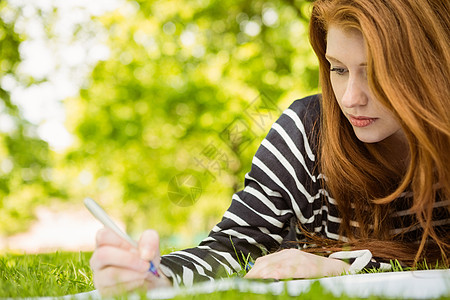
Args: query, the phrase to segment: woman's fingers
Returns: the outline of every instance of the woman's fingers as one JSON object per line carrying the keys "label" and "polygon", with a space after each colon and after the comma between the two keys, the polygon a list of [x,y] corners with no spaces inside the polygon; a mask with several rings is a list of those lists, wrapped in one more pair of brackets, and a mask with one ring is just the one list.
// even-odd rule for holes
{"label": "woman's fingers", "polygon": [[141,259],[152,262],[156,268],[158,276],[152,272],[147,272],[148,275],[146,281],[146,285],[148,289],[165,286],[169,286],[172,284],[168,278],[163,274],[159,268],[161,258],[160,257],[159,241],[159,237],[158,233],[154,230],[147,230],[142,233],[139,243],[139,251]]}
{"label": "woman's fingers", "polygon": [[145,230],[142,234],[140,239],[139,242],[139,252],[142,259],[146,260],[151,261],[155,260],[154,263],[159,265],[159,258],[160,254],[159,247],[159,237],[158,233],[154,230]]}
{"label": "woman's fingers", "polygon": [[91,258],[90,262],[91,268],[95,271],[104,269],[110,266],[114,266],[120,268],[126,268],[138,272],[144,272],[144,273],[148,270],[150,265],[149,261],[143,259],[139,257],[138,253],[108,245],[104,245],[96,249]]}
{"label": "woman's fingers", "polygon": [[257,259],[255,263],[248,273],[246,274],[245,278],[256,278],[267,279],[272,278],[277,279],[286,278],[283,273],[294,273],[296,270],[286,270],[286,268],[292,269],[296,267],[293,264],[289,265],[284,265],[280,260],[276,259],[272,259],[272,257],[265,256]]}
{"label": "woman's fingers", "polygon": [[307,253],[297,249],[286,249],[257,259],[251,270],[247,273],[246,278],[272,278],[276,279],[299,278],[312,278],[317,277],[338,275],[348,271],[349,265],[343,261]]}
{"label": "woman's fingers", "polygon": [[160,272],[158,276],[149,271],[150,265],[150,261],[158,268],[160,263],[159,240],[157,232],[153,230],[147,230],[142,235],[139,244],[139,249],[134,248],[111,230],[106,228],[99,231],[96,238],[97,243],[97,247],[92,256],[90,262],[94,275],[94,285],[99,290],[102,295],[111,295],[140,287],[143,288],[152,288],[171,285],[170,281],[165,275]]}
{"label": "woman's fingers", "polygon": [[112,267],[108,267],[103,269],[98,273],[94,275],[94,279],[97,283],[101,283],[101,285],[106,287],[115,285],[117,283],[122,283],[140,280],[144,281],[147,276],[146,272],[138,272],[128,269],[124,268]]}
{"label": "woman's fingers", "polygon": [[91,258],[90,263],[93,273],[94,284],[101,294],[105,296],[117,294],[121,293],[141,287],[146,288],[146,279],[148,275],[148,271],[150,264],[148,261],[141,259],[137,250],[133,251],[108,245],[103,244],[103,246],[98,247],[93,254]]}
{"label": "woman's fingers", "polygon": [[96,246],[99,247],[107,245],[116,247],[124,249],[133,250],[134,248],[126,241],[118,235],[112,230],[108,228],[102,228],[97,232],[96,237]]}

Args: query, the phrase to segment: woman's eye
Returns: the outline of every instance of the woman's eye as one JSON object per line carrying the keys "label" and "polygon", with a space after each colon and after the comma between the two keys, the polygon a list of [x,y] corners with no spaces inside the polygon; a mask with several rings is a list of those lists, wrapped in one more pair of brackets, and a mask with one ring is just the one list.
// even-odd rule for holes
{"label": "woman's eye", "polygon": [[344,68],[334,67],[330,69],[330,72],[334,72],[339,75],[343,75],[348,71]]}

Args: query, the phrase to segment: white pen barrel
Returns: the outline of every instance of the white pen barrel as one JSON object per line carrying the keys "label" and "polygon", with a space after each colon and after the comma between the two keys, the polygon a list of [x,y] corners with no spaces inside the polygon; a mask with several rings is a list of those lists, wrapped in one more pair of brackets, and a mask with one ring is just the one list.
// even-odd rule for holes
{"label": "white pen barrel", "polygon": [[118,227],[115,223],[102,208],[97,202],[90,198],[85,198],[84,203],[88,210],[102,223],[107,227],[109,228],[132,245],[133,247],[138,248],[138,245],[136,241],[135,241],[128,235]]}

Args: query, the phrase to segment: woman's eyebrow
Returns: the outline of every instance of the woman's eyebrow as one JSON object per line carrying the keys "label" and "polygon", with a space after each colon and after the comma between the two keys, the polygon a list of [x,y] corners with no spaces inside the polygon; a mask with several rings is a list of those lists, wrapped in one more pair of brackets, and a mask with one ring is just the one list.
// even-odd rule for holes
{"label": "woman's eyebrow", "polygon": [[[329,61],[336,62],[334,63],[344,64],[341,61],[335,58],[334,57],[327,54],[325,54],[326,59]],[[363,62],[358,65],[360,66],[367,66],[367,62]]]}

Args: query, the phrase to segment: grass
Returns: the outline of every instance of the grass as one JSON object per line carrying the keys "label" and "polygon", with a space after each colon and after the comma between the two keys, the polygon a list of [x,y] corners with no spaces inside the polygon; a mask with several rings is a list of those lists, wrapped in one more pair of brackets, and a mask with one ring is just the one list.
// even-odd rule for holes
{"label": "grass", "polygon": [[92,278],[92,273],[89,266],[90,253],[71,253],[58,252],[50,254],[28,255],[6,254],[0,256],[0,298],[7,297],[24,297],[47,296],[58,296],[89,291],[94,289]]}
{"label": "grass", "polygon": [[[92,278],[92,273],[89,266],[89,259],[92,253],[82,252],[77,253],[67,252],[55,252],[57,253],[33,255],[5,254],[0,256],[0,298],[17,298],[47,296],[60,296],[90,291],[94,289]],[[224,292],[217,292],[213,294],[199,295],[191,295],[179,296],[173,299],[196,299],[200,300],[207,299],[229,299],[244,298],[249,300],[258,299],[293,299],[289,295],[285,294],[278,295],[245,293],[232,290]],[[349,299],[356,299],[344,296],[337,298],[323,288],[316,282],[311,287],[310,291],[302,295],[302,299],[340,299],[344,300]],[[395,271],[405,271],[395,263],[393,265]],[[425,264],[421,269],[428,269],[432,267]],[[367,299],[384,299],[375,296]],[[244,258],[245,264],[249,258]]]}

